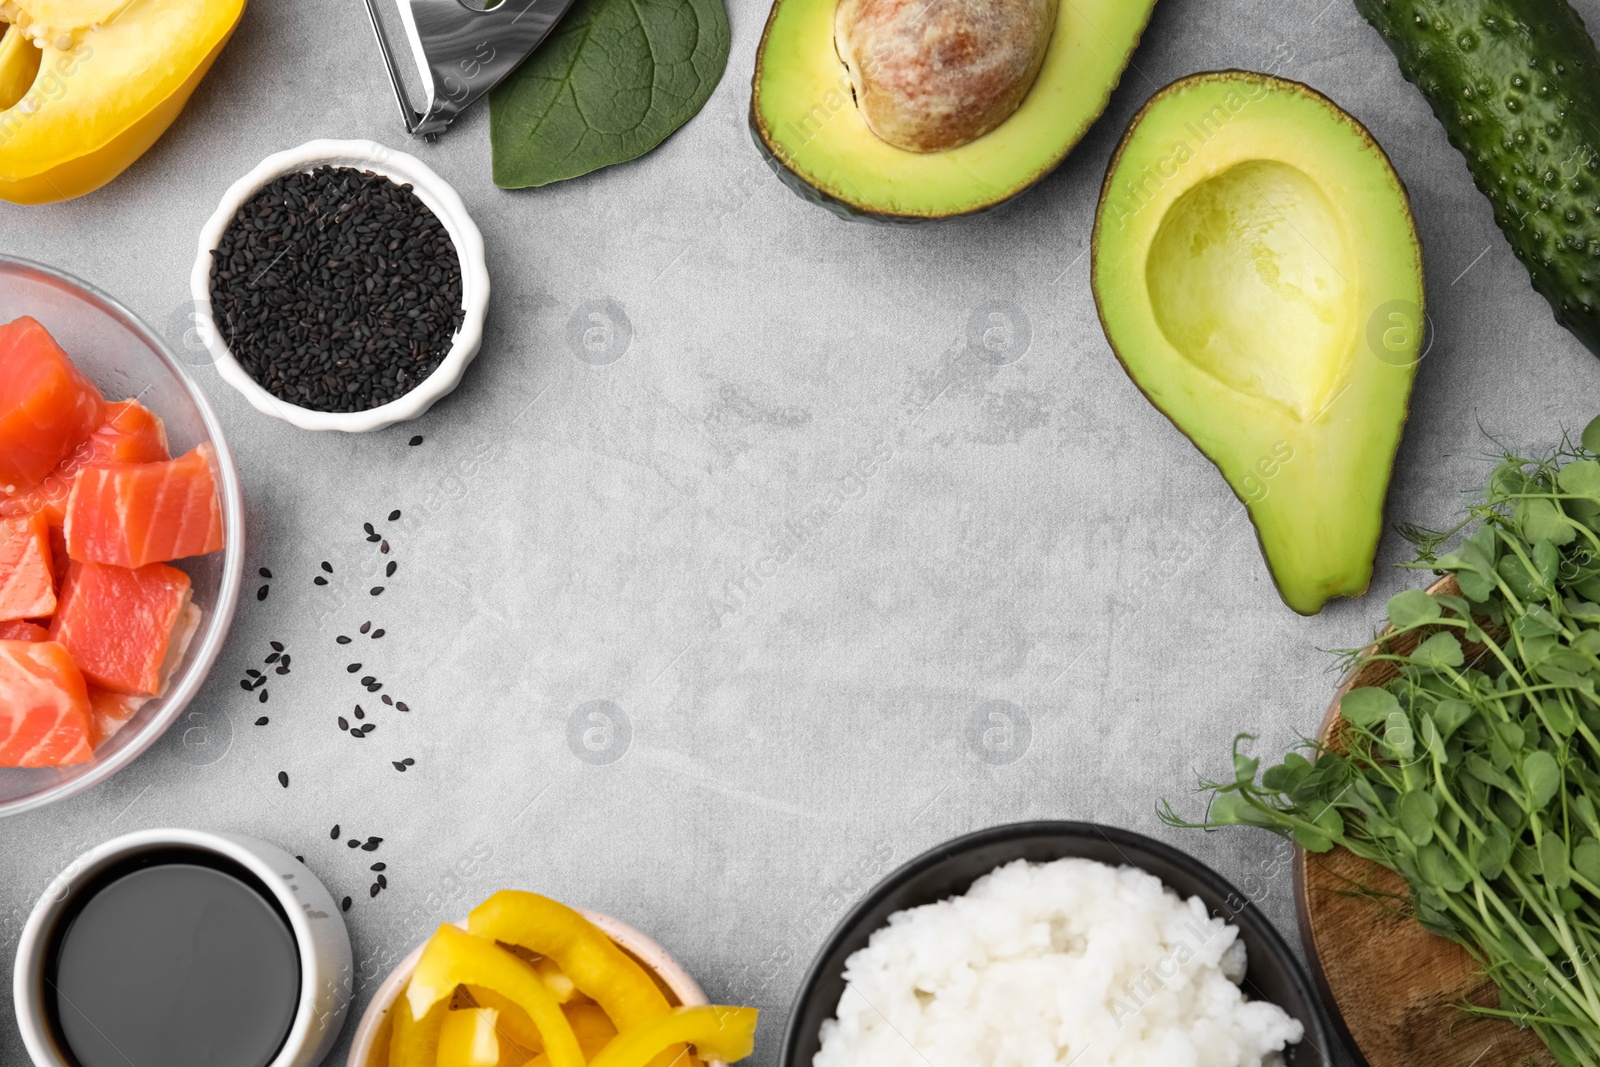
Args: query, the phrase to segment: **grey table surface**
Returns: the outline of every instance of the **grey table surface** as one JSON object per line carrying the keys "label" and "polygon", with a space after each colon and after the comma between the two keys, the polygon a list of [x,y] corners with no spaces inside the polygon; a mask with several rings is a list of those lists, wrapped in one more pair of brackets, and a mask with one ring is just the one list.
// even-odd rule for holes
{"label": "grey table surface", "polygon": [[[491,185],[485,106],[435,144],[407,144],[359,2],[258,1],[178,123],[142,161],[104,191],[62,206],[0,208],[0,248],[79,273],[170,333],[184,328],[196,234],[228,185],[267,154],[315,137],[370,137],[414,152],[455,184],[485,233],[494,292],[483,350],[461,389],[420,420],[368,436],[312,435],[256,413],[204,366],[197,377],[221,415],[247,484],[249,567],[275,574],[263,603],[248,584],[229,644],[190,718],[119,776],[73,800],[0,823],[0,973],[9,974],[19,926],[40,889],[77,852],[118,832],[173,824],[254,834],[299,854],[350,907],[357,1012],[395,960],[496,887],[525,887],[626,918],[668,945],[718,1002],[752,1003],[765,1012],[754,1065],[774,1065],[791,998],[812,955],[845,909],[888,869],[957,834],[1020,819],[1089,818],[1140,830],[1189,850],[1237,882],[1294,938],[1288,849],[1264,834],[1175,832],[1155,818],[1163,797],[1196,814],[1195,778],[1224,771],[1232,735],[1249,728],[1275,753],[1316,727],[1335,683],[1327,652],[1370,637],[1388,595],[1415,582],[1400,538],[1385,534],[1371,593],[1300,619],[1277,599],[1248,523],[1219,475],[1133,387],[1105,344],[1090,295],[1087,241],[1105,162],[1131,115],[1157,88],[1188,72],[1225,67],[1271,69],[1324,90],[1371,128],[1411,190],[1424,249],[1436,340],[1422,367],[1388,502],[1390,522],[1447,523],[1483,472],[1484,428],[1535,448],[1600,411],[1600,363],[1554,323],[1422,101],[1372,31],[1343,0],[1164,0],[1107,113],[1055,175],[992,217],[905,229],[845,223],[791,195],[761,164],[744,122],[765,0],[734,0],[728,73],[701,115],[647,158],[546,189],[507,194]],[[363,660],[412,711],[376,710],[377,732],[355,743],[334,722],[362,698],[344,665]],[[277,639],[294,655],[265,707],[236,684]],[[999,302],[1014,322],[1009,362],[979,359],[968,339]],[[378,600],[365,593],[378,562],[362,523],[388,531],[401,569]],[[785,527],[827,515],[781,564],[772,557]],[[26,1062],[13,1018],[1,1012],[0,1063]],[[367,619],[388,631],[382,642],[336,646]],[[376,855],[329,838],[336,823],[343,837],[383,837]],[[388,890],[369,897],[372,861],[387,862]],[[868,478],[848,476],[859,457],[877,455]],[[312,585],[323,559],[339,580]]]}

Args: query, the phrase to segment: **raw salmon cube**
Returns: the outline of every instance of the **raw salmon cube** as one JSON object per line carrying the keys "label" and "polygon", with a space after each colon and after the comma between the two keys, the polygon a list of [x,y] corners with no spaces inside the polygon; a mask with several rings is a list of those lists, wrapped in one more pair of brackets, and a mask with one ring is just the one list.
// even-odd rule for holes
{"label": "raw salmon cube", "polygon": [[89,683],[119,694],[158,696],[162,686],[162,672],[189,605],[191,590],[188,575],[164,564],[151,564],[138,569],[75,561],[70,565],[50,631],[52,638],[66,647]]}
{"label": "raw salmon cube", "polygon": [[89,437],[77,454],[83,455],[81,466],[97,466],[112,463],[147,463],[164,461],[170,458],[164,420],[133,399],[110,403],[106,406],[104,423]]}
{"label": "raw salmon cube", "polygon": [[56,598],[48,527],[42,513],[20,519],[0,520],[0,621],[50,616],[55,610]]}
{"label": "raw salmon cube", "polygon": [[0,621],[0,641],[13,641],[42,642],[50,640],[48,630],[42,626],[23,620]]}
{"label": "raw salmon cube", "polygon": [[152,698],[114,693],[92,685],[87,688],[90,707],[90,741],[92,748],[97,749],[107,740],[118,732]]}
{"label": "raw salmon cube", "polygon": [[86,762],[92,758],[89,717],[90,705],[84,678],[63,645],[53,642],[0,641],[0,767],[44,767]]}
{"label": "raw salmon cube", "polygon": [[214,455],[209,445],[202,445],[177,460],[133,465],[122,464],[86,469],[78,472],[68,501],[65,529],[68,552],[73,560],[108,564],[137,569],[151,563],[207,554],[224,547],[221,510],[214,472]]}
{"label": "raw salmon cube", "polygon": [[78,370],[41,324],[26,316],[0,327],[0,492],[18,494],[37,486],[104,421],[104,402],[100,393]]}
{"label": "raw salmon cube", "polygon": [[99,467],[119,463],[146,463],[164,461],[169,458],[164,422],[134,399],[107,404],[104,423],[85,440],[35,488],[9,501],[0,501],[0,515],[43,511],[53,527],[64,524],[66,505],[77,471],[89,467]]}

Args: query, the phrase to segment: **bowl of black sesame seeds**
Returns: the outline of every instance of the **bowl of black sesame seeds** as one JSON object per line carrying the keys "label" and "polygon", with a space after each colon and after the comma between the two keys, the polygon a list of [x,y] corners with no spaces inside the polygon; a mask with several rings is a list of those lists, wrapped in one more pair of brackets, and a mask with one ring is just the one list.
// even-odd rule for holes
{"label": "bowl of black sesame seeds", "polygon": [[220,375],[258,410],[304,429],[367,432],[417,417],[456,388],[479,348],[490,288],[481,234],[455,190],[420,160],[370,141],[317,140],[270,157],[232,186],[202,231],[191,283],[198,328]]}

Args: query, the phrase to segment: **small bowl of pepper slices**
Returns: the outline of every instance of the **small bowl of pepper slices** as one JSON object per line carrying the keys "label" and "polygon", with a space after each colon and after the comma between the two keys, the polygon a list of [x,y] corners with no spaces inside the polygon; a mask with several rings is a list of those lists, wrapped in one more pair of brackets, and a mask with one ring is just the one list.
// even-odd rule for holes
{"label": "small bowl of pepper slices", "polygon": [[420,160],[371,141],[318,140],[269,157],[233,185],[203,229],[191,278],[196,347],[257,410],[308,430],[367,432],[417,417],[455,388],[480,347],[490,288],[481,233],[454,189]]}
{"label": "small bowl of pepper slices", "polygon": [[723,1067],[752,1053],[757,1012],[753,1009],[711,1005],[695,979],[655,941],[618,919],[521,891],[500,891],[478,906],[466,921],[440,927],[430,940],[402,960],[375,991],[357,1028],[345,1067],[390,1067],[394,1064],[495,1063],[595,1064],[599,1067],[645,1067],[677,1050],[677,1067]]}

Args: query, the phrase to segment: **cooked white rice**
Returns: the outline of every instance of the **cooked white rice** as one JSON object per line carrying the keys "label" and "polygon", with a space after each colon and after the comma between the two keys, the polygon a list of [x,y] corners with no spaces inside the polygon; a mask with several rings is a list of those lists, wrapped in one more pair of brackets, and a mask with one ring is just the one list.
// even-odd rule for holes
{"label": "cooked white rice", "polygon": [[1266,1067],[1282,1063],[1281,1050],[1303,1037],[1303,1026],[1274,1004],[1246,999],[1239,986],[1246,969],[1246,950],[1236,928],[1210,916],[1198,897],[1185,901],[1146,871],[1066,858],[1046,865],[1015,861],[984,876],[962,897],[895,913],[845,965],[846,988],[835,1017],[824,1024],[814,1067]]}

